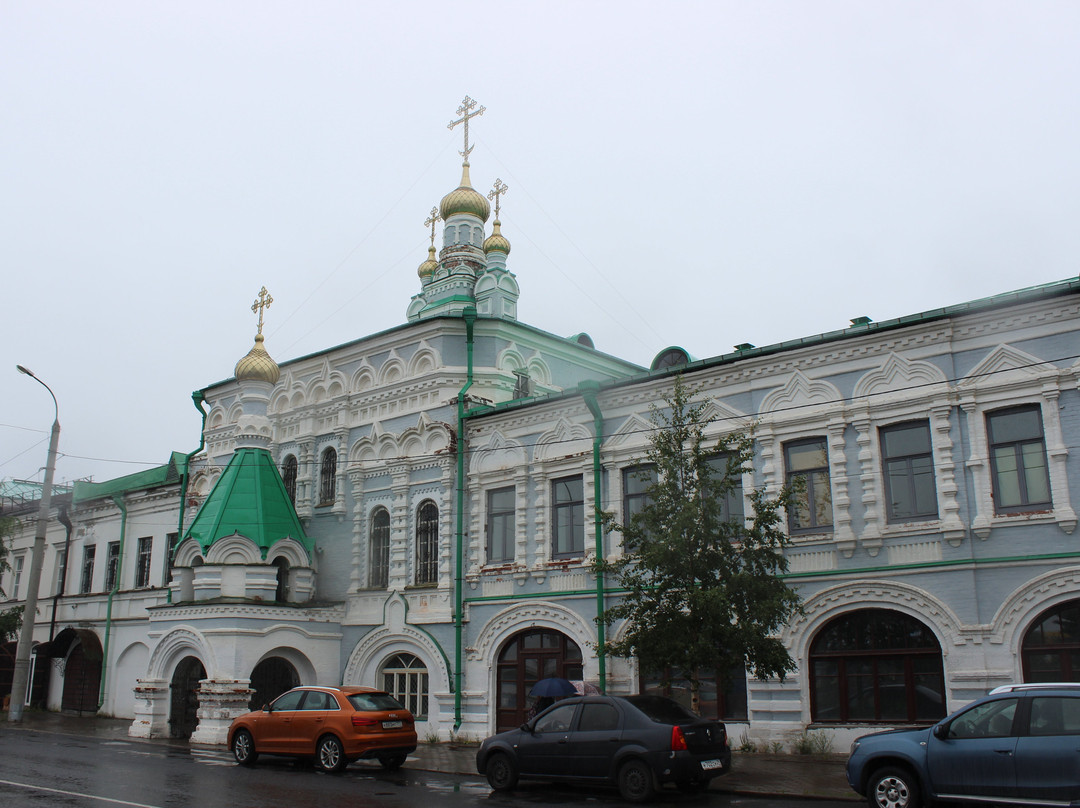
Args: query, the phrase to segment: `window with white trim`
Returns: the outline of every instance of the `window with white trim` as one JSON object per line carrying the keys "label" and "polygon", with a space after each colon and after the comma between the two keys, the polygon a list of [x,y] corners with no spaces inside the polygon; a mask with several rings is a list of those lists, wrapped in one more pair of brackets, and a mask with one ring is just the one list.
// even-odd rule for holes
{"label": "window with white trim", "polygon": [[1038,405],[1026,405],[987,413],[987,434],[990,458],[992,486],[995,512],[1001,514],[1051,509],[1052,502],[1041,410]]}
{"label": "window with white trim", "polygon": [[416,655],[401,652],[388,659],[382,666],[381,675],[384,690],[395,698],[410,711],[417,720],[426,720],[428,716],[429,674],[425,664]]}

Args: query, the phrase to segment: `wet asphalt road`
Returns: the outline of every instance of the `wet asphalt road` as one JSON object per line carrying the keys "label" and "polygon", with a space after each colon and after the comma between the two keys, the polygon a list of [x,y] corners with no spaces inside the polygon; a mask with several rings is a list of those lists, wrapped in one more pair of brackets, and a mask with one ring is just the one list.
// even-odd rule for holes
{"label": "wet asphalt road", "polygon": [[[377,805],[381,808],[446,808],[542,806],[605,808],[623,805],[615,791],[525,784],[511,796],[492,793],[483,779],[405,769],[385,773],[377,764],[355,763],[339,776],[316,772],[310,764],[265,756],[254,768],[238,767],[225,749],[188,748],[184,745],[89,738],[3,727],[0,731],[0,806],[7,808],[102,808],[107,805],[134,808],[336,808]],[[655,804],[683,808],[807,808],[850,808],[852,803],[752,798],[713,793],[694,797],[665,792]]]}

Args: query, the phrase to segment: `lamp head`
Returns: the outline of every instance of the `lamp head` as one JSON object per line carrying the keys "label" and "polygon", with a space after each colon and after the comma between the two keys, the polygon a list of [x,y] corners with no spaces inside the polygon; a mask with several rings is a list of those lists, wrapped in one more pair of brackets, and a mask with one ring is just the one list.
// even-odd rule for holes
{"label": "lamp head", "polygon": [[30,370],[23,366],[17,364],[16,366],[18,371],[23,374],[33,377],[35,376]]}

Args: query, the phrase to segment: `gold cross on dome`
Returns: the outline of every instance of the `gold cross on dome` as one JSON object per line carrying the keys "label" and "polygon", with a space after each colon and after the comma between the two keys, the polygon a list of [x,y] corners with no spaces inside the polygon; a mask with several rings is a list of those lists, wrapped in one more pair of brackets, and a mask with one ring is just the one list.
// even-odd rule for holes
{"label": "gold cross on dome", "polygon": [[258,322],[258,334],[262,335],[263,323],[263,311],[270,306],[273,300],[264,285],[260,291],[258,297],[253,304],[251,308],[253,313],[257,312],[259,317]]}
{"label": "gold cross on dome", "polygon": [[500,202],[499,197],[509,191],[509,187],[504,184],[500,178],[497,178],[494,183],[493,190],[487,195],[489,200],[494,200],[495,206],[495,219],[499,220]]}
{"label": "gold cross on dome", "polygon": [[468,96],[465,96],[464,100],[456,111],[457,114],[463,116],[457,120],[451,121],[448,125],[448,129],[452,130],[457,124],[464,124],[464,150],[459,152],[467,162],[472,149],[469,145],[469,122],[470,118],[481,116],[485,112],[486,108],[481,106],[474,112],[469,112],[476,107],[476,102]]}
{"label": "gold cross on dome", "polygon": [[432,246],[434,245],[435,235],[435,226],[438,221],[441,221],[441,217],[439,213],[438,207],[433,207],[431,211],[430,217],[424,221],[425,226],[430,225],[431,230],[430,237]]}

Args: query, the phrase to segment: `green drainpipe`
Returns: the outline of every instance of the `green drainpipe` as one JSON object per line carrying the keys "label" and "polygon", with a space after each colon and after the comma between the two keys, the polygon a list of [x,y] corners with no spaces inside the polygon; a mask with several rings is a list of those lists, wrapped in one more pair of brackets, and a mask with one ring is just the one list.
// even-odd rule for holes
{"label": "green drainpipe", "polygon": [[[121,521],[120,542],[116,573],[112,587],[108,594],[104,645],[98,703],[97,707],[99,711],[104,703],[106,689],[107,671],[109,656],[113,599],[120,586],[125,545],[127,510],[121,495],[113,495],[112,499],[121,512]],[[109,561],[106,557],[106,566]]]}
{"label": "green drainpipe", "polygon": [[466,328],[467,350],[467,378],[457,397],[458,410],[457,431],[457,504],[455,596],[454,618],[455,624],[455,650],[454,689],[455,699],[454,728],[455,734],[462,724],[462,701],[463,613],[464,603],[463,582],[465,477],[464,472],[465,442],[465,410],[466,394],[473,383],[474,324],[478,315],[474,307],[466,307],[462,313]]}
{"label": "green drainpipe", "polygon": [[[208,413],[202,406],[205,399],[202,391],[194,391],[191,398],[201,415],[200,442],[199,447],[186,455],[182,476],[177,537],[177,542],[182,541],[183,535],[187,493],[190,476],[189,471],[192,458],[205,448],[205,426]],[[171,588],[168,588],[171,568],[175,550],[175,546],[166,547],[163,566],[162,585],[167,591],[167,602],[171,603]]]}
{"label": "green drainpipe", "polygon": [[[598,561],[603,560],[602,479],[600,456],[604,420],[597,401],[598,383],[594,381],[586,381],[578,384],[578,389],[594,418],[593,465],[595,552]],[[606,656],[603,649],[606,640],[605,624],[603,619],[605,609],[603,572],[598,570],[596,576],[596,590],[598,665],[599,687],[602,692],[606,690]]]}

